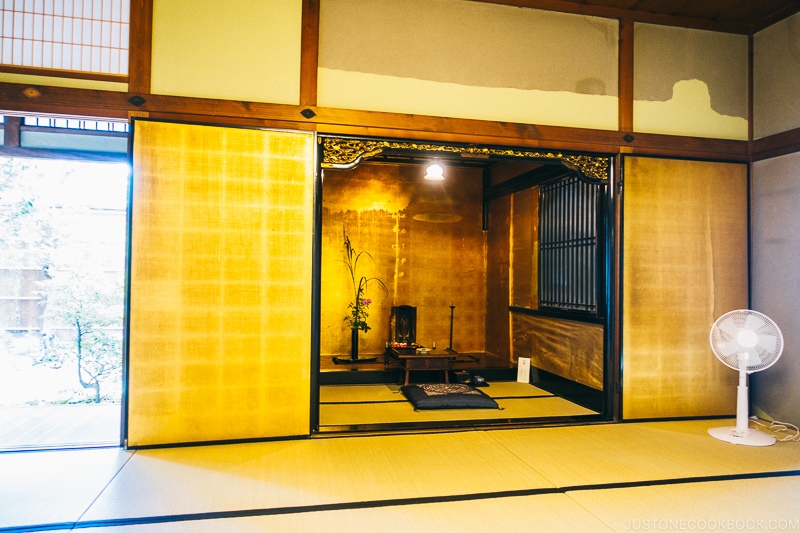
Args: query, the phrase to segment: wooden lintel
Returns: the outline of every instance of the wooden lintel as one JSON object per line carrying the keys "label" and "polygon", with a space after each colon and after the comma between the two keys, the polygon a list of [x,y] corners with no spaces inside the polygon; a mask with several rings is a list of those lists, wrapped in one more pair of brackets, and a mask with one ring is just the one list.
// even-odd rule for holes
{"label": "wooden lintel", "polygon": [[533,147],[614,154],[623,152],[640,154],[737,161],[745,161],[749,159],[748,142],[636,133],[626,141],[624,132],[490,121],[314,107],[315,116],[307,118],[300,113],[308,106],[233,101],[148,94],[141,102],[134,99],[135,104],[129,101],[135,94],[107,91],[0,83],[0,109],[47,115],[127,119],[131,111],[141,115],[168,117],[193,116],[200,122],[223,124],[249,123],[254,124],[279,123],[288,128],[347,134],[383,136],[454,142]]}
{"label": "wooden lintel", "polygon": [[797,152],[800,152],[800,128],[799,128],[776,134],[763,138],[755,140],[751,143],[751,161],[758,161]]}

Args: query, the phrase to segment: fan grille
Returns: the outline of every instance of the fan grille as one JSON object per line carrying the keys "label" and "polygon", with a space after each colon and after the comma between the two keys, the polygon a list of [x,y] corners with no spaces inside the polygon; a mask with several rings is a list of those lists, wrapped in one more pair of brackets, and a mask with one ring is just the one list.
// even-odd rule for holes
{"label": "fan grille", "polygon": [[783,338],[780,329],[769,317],[756,311],[748,310],[734,310],[719,317],[711,328],[710,337],[710,343],[715,356],[727,366],[736,370],[743,369],[749,373],[766,369],[777,361],[783,351]]}

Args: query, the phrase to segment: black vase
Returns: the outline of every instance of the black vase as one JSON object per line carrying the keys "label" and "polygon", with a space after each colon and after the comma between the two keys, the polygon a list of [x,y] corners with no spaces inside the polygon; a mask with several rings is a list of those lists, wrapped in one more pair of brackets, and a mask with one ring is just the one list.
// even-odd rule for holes
{"label": "black vase", "polygon": [[359,341],[358,334],[359,330],[356,328],[351,328],[351,360],[358,360],[359,346]]}

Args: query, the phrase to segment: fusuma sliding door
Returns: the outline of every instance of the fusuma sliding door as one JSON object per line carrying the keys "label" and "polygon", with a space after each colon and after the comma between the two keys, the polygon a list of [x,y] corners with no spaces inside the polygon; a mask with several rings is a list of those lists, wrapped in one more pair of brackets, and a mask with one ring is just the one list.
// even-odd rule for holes
{"label": "fusuma sliding door", "polygon": [[308,434],[310,405],[312,261],[314,193],[314,138],[312,134],[170,123],[137,119],[134,125],[128,332],[127,445],[132,446],[219,441]]}
{"label": "fusuma sliding door", "polygon": [[711,352],[708,339],[710,326],[721,313],[748,306],[748,182],[746,165],[698,161],[686,161],[628,156],[624,163],[623,306],[622,366],[623,378],[623,419],[727,415],[736,412],[736,383],[738,374],[720,363]]}

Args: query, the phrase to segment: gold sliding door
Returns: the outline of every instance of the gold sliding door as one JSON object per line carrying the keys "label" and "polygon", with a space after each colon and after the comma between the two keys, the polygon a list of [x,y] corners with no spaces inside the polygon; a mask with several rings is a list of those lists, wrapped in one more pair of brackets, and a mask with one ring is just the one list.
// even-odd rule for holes
{"label": "gold sliding door", "polygon": [[709,330],[716,318],[727,311],[746,307],[748,303],[748,240],[747,165],[632,157],[627,157],[624,166],[623,322],[622,357],[623,387],[623,419],[719,415],[735,413],[737,373],[718,361],[709,347]]}
{"label": "gold sliding door", "polygon": [[131,446],[300,435],[309,433],[311,306],[314,166],[314,142],[311,134],[140,121],[134,127],[129,319],[127,443]]}

